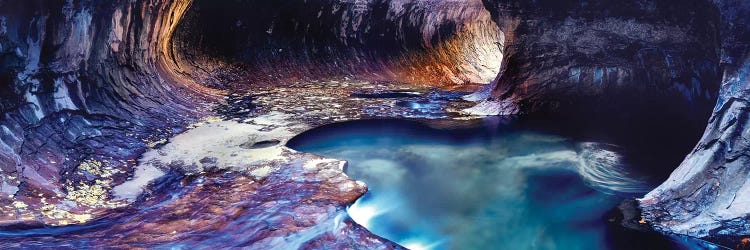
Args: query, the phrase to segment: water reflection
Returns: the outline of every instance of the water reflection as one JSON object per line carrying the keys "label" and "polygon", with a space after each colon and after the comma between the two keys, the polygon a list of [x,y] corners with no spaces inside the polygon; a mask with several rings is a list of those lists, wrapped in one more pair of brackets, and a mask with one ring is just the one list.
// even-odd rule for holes
{"label": "water reflection", "polygon": [[[374,125],[357,124],[311,133],[291,143],[295,149],[349,161],[347,173],[354,178],[366,182],[370,191],[349,208],[349,214],[357,222],[379,235],[412,249],[632,249],[632,246],[618,246],[611,238],[622,238],[611,231],[606,221],[606,214],[625,198],[637,196],[650,188],[642,179],[628,172],[628,164],[615,146],[605,143],[576,141],[562,136],[521,129],[493,130],[489,133],[470,129],[437,130],[402,122],[379,121]],[[690,248],[686,245],[664,238],[650,246],[663,249],[665,245],[678,248]]]}

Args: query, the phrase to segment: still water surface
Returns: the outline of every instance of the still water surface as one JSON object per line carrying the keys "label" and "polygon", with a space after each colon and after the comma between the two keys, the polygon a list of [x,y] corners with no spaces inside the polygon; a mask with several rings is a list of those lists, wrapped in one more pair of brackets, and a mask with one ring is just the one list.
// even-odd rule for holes
{"label": "still water surface", "polygon": [[421,123],[398,120],[369,120],[331,125],[313,130],[296,137],[287,145],[298,150],[349,161],[346,173],[353,178],[367,183],[370,191],[347,210],[354,220],[379,235],[412,249],[703,249],[708,246],[688,239],[662,236],[625,229],[612,220],[615,209],[623,200],[640,196],[652,188],[663,176],[655,177],[633,165],[628,149],[605,141],[564,135],[536,129],[522,128],[513,122],[490,120],[473,125],[442,123],[439,129]]}

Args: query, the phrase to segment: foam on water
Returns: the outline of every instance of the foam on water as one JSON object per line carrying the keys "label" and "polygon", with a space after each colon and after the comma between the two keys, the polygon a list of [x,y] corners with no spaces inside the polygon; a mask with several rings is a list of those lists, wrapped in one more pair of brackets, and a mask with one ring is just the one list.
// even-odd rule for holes
{"label": "foam on water", "polygon": [[623,161],[621,155],[614,151],[609,150],[605,148],[607,145],[596,143],[581,143],[581,149],[578,155],[578,172],[585,181],[593,187],[600,191],[608,193],[616,192],[625,193],[644,193],[650,190],[644,181],[631,177],[627,171],[627,167]]}
{"label": "foam on water", "polygon": [[[439,130],[396,122],[381,121],[374,125],[364,123],[310,132],[289,145],[296,149],[348,161],[347,175],[367,183],[370,191],[348,209],[349,215],[357,222],[377,234],[412,249],[628,249],[612,242],[611,238],[632,237],[615,234],[607,222],[606,215],[624,199],[638,196],[650,189],[646,182],[628,172],[630,165],[617,146],[605,143],[578,141],[562,136],[521,129],[503,129],[489,133],[473,130],[459,129]],[[666,238],[658,238],[659,243],[642,243],[648,246],[685,245]]]}

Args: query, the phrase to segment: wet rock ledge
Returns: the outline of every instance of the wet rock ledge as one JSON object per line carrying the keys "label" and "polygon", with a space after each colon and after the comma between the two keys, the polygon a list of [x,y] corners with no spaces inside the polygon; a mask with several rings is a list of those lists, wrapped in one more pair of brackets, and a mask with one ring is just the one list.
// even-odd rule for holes
{"label": "wet rock ledge", "polygon": [[[177,242],[229,247],[374,248],[399,248],[350,221],[343,209],[366,191],[366,186],[347,177],[341,170],[344,162],[296,152],[282,146],[290,137],[312,127],[344,120],[378,117],[469,119],[461,110],[478,115],[517,114],[574,114],[593,117],[615,114],[624,119],[669,116],[675,124],[701,130],[709,120],[703,138],[668,181],[639,201],[645,221],[661,232],[701,237],[727,237],[738,245],[750,233],[748,212],[750,208],[748,116],[749,4],[744,0],[635,1],[517,0],[318,0],[259,1],[167,0],[0,0],[0,247],[172,247]],[[479,91],[466,98],[479,104],[460,101],[462,94],[447,87]]]}
{"label": "wet rock ledge", "polygon": [[[177,31],[185,14],[200,3],[186,0],[120,1],[0,1],[0,161],[0,247],[78,247],[95,248],[170,247],[176,244],[233,247],[376,248],[391,249],[398,246],[372,234],[349,219],[344,209],[366,191],[366,186],[347,177],[342,170],[344,162],[296,152],[283,146],[289,138],[307,129],[332,122],[371,117],[452,117],[456,111],[472,105],[457,99],[463,94],[429,87],[439,85],[476,82],[487,76],[487,66],[466,64],[435,83],[409,74],[386,72],[390,66],[408,67],[424,58],[431,59],[419,66],[441,70],[478,55],[444,45],[442,36],[451,37],[457,29],[418,31],[420,38],[403,39],[412,45],[395,55],[327,80],[300,79],[300,75],[320,76],[329,71],[305,71],[306,65],[316,63],[293,57],[263,64],[200,54],[201,58],[191,57],[183,51],[193,48],[192,34]],[[446,9],[439,6],[412,6],[416,8],[438,8],[451,15],[419,15],[425,24],[456,25],[470,34],[450,41],[458,44],[496,36],[492,33],[475,35],[475,26],[445,20],[480,16],[488,24],[488,13],[465,15],[476,11],[476,3],[469,8]],[[333,1],[320,7],[334,12],[341,23],[346,22],[357,6]],[[408,91],[420,94],[396,98],[357,98],[353,90],[378,92]],[[361,59],[365,52],[346,55],[336,52],[330,60],[345,60],[349,64]],[[225,72],[256,72],[239,75],[243,83],[226,77]],[[409,14],[400,9],[398,19],[406,19]],[[495,43],[489,42],[490,50],[500,51]],[[340,52],[348,46],[340,41]],[[220,58],[219,62],[198,59]],[[279,46],[283,39],[268,46]]]}

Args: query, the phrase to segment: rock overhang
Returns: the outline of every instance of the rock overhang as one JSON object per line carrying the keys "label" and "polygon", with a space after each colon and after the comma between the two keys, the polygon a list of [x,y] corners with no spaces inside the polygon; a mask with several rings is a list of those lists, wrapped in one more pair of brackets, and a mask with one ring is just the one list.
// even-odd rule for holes
{"label": "rock overhang", "polygon": [[[745,21],[735,10],[746,8],[741,1],[690,1],[696,6],[707,6],[694,13],[663,12],[674,3],[667,1],[652,1],[633,3],[602,18],[597,5],[607,5],[605,1],[583,6],[574,1],[538,1],[531,3],[508,1],[418,1],[317,1],[317,7],[291,13],[269,12],[270,19],[256,26],[246,21],[227,26],[262,31],[265,41],[239,39],[244,42],[267,45],[264,50],[241,53],[243,57],[215,59],[216,54],[194,49],[196,36],[185,30],[201,20],[200,13],[190,12],[207,3],[225,4],[198,0],[194,1],[121,1],[113,3],[90,1],[59,1],[49,5],[41,0],[23,3],[0,1],[7,13],[0,11],[0,55],[8,64],[1,65],[3,82],[14,92],[2,97],[2,163],[6,163],[1,191],[19,197],[34,196],[39,194],[19,192],[22,184],[50,191],[55,197],[65,193],[84,194],[84,199],[100,197],[98,187],[89,183],[58,188],[55,179],[81,181],[61,169],[89,172],[103,160],[130,172],[134,166],[133,158],[143,153],[149,144],[156,145],[208,113],[215,101],[211,96],[262,83],[336,74],[363,76],[373,79],[439,85],[462,83],[483,83],[496,77],[489,100],[478,107],[483,114],[492,114],[499,109],[509,113],[530,112],[549,100],[564,99],[543,108],[564,106],[570,97],[597,96],[612,90],[603,86],[632,86],[636,79],[667,84],[653,88],[656,100],[664,96],[685,102],[663,110],[687,110],[700,124],[716,98],[720,99],[703,141],[718,138],[726,145],[742,149],[743,142],[720,136],[726,128],[740,131],[745,112],[732,103],[744,103],[744,64],[747,32],[728,23]],[[702,142],[681,169],[705,165],[696,161],[711,158],[711,166],[729,166],[742,157],[725,162],[715,156],[722,153]],[[544,15],[557,31],[529,30],[534,24],[528,20]],[[585,109],[606,101],[625,99],[599,97],[570,107]],[[676,199],[683,194],[664,191],[666,195],[652,194],[653,201]],[[244,71],[253,71],[252,80],[228,86],[222,83],[245,78]],[[374,15],[403,26],[376,26]],[[294,25],[317,26],[316,32],[298,32]],[[294,4],[244,0],[254,6]],[[697,25],[704,16],[719,29]],[[668,217],[652,217],[655,223],[673,223]],[[317,14],[333,16],[330,21],[314,21]],[[540,13],[517,11],[526,7],[549,11]],[[627,43],[617,42],[611,49],[612,37],[624,37]],[[575,52],[558,57],[555,51],[560,48]],[[628,43],[641,44],[632,57]],[[706,231],[683,230],[678,233],[701,235]],[[717,88],[722,72],[725,79],[721,94]],[[291,23],[273,14],[300,19]],[[383,13],[367,13],[367,7],[379,8]],[[614,63],[605,61],[612,51],[617,59]],[[644,203],[658,211],[665,210],[654,203]],[[638,13],[636,20],[618,20]],[[309,55],[323,55],[324,61],[316,60]],[[664,18],[664,22],[654,26],[655,18]],[[545,41],[549,43],[528,45],[530,41]],[[706,180],[692,178],[689,183],[699,183]],[[630,30],[654,31],[647,35]],[[13,203],[14,210],[26,204]],[[724,73],[719,69],[719,62],[724,63]],[[569,18],[570,8],[577,17]],[[707,149],[710,158],[701,157]],[[382,49],[365,50],[371,46]]]}

